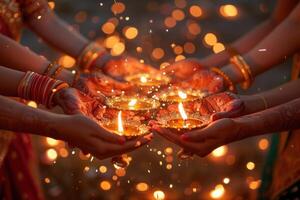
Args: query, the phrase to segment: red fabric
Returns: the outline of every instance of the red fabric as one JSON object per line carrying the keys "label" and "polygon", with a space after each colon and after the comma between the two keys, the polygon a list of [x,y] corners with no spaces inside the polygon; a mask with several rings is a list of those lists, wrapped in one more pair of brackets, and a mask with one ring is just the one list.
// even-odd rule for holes
{"label": "red fabric", "polygon": [[2,190],[3,195],[5,200],[17,199],[24,200],[42,200],[44,199],[41,194],[31,167],[32,160],[34,159],[34,155],[32,149],[32,145],[30,136],[24,133],[17,133],[15,138],[13,139],[11,143],[0,172],[0,183]]}

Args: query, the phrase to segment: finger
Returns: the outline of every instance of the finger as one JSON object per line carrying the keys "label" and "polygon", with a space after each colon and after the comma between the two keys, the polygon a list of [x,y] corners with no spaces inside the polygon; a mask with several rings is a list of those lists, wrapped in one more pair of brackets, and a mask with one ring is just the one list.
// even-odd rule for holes
{"label": "finger", "polygon": [[124,144],[126,142],[126,138],[123,136],[121,136],[117,134],[110,132],[104,129],[105,128],[98,127],[98,129],[97,134],[92,135],[97,138],[102,139],[108,142],[119,144]]}
{"label": "finger", "polygon": [[214,113],[211,117],[212,121],[215,121],[219,119],[226,118],[231,118],[240,116],[244,108],[244,105],[242,101],[240,100],[234,100],[234,101],[229,103],[227,111],[223,112]]}
{"label": "finger", "polygon": [[217,139],[218,135],[218,133],[224,128],[224,124],[223,126],[222,121],[216,121],[206,127],[202,129],[200,129],[186,133],[184,133],[181,137],[181,139],[185,141],[198,142],[203,142],[207,140],[210,140]]}
{"label": "finger", "polygon": [[128,141],[127,141],[122,145],[110,145],[109,150],[112,152],[108,153],[109,156],[122,154],[128,152],[130,152],[148,143],[152,140],[153,134],[147,134],[149,135],[142,136],[132,140]]}

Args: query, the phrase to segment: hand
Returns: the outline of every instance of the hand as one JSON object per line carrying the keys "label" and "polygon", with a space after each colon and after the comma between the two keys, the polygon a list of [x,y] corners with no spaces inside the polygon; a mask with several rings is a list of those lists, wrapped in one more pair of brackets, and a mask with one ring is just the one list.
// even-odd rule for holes
{"label": "hand", "polygon": [[188,79],[194,75],[194,74],[200,70],[204,70],[209,68],[200,63],[202,62],[200,60],[192,58],[193,59],[187,59],[180,61],[174,63],[160,70],[163,72],[177,80],[180,81]]}
{"label": "hand", "polygon": [[106,74],[117,79],[123,80],[124,76],[126,76],[141,73],[156,73],[160,72],[156,69],[148,65],[144,64],[143,64],[136,59],[131,57],[118,57],[110,60],[106,63],[103,70],[105,74]]}
{"label": "hand", "polygon": [[245,110],[245,101],[241,99],[238,95],[228,92],[222,92],[224,93],[213,94],[206,97],[202,99],[198,102],[193,103],[193,109],[199,112],[201,115],[206,116],[211,116],[211,121],[214,121],[218,119],[224,118],[228,118],[237,117],[243,115]]}
{"label": "hand", "polygon": [[240,127],[238,123],[236,123],[234,119],[226,118],[211,123],[211,124],[204,128],[182,134],[173,131],[173,132],[168,129],[161,128],[157,126],[154,126],[153,129],[162,136],[185,149],[187,151],[195,154],[201,157],[203,157],[207,155],[217,148],[223,145],[236,141],[240,140],[244,138],[244,136],[239,135],[240,131]]}
{"label": "hand", "polygon": [[85,154],[90,153],[99,159],[103,159],[128,152],[134,150],[139,147],[147,143],[151,140],[152,135],[148,135],[141,137],[128,141],[123,137],[116,134],[113,134],[100,127],[96,122],[85,116],[81,114],[74,115],[60,115],[63,117],[56,117],[55,122],[50,126],[53,126],[52,131],[51,137],[65,141],[72,146],[80,148]]}
{"label": "hand", "polygon": [[187,79],[183,80],[177,79],[173,79],[174,82],[173,85],[182,88],[192,89],[206,91],[210,93],[211,94],[223,91],[225,90],[225,87],[223,78],[215,73],[209,70],[203,70],[205,69],[201,70],[198,70],[192,75]]}
{"label": "hand", "polygon": [[111,96],[116,95],[120,95],[124,93],[128,94],[136,92],[136,88],[128,83],[124,82],[120,82],[111,78],[111,77],[105,75],[99,72],[95,71],[90,74],[81,74],[81,76],[78,81],[73,86],[86,94],[87,94],[91,96],[98,97]]}

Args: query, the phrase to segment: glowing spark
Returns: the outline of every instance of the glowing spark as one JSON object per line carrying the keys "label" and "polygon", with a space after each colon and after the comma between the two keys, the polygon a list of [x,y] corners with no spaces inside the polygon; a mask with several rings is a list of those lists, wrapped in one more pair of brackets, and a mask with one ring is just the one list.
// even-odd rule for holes
{"label": "glowing spark", "polygon": [[216,186],[215,189],[210,192],[210,194],[211,198],[215,199],[219,199],[220,198],[224,195],[225,191],[225,190],[222,184],[220,184]]}
{"label": "glowing spark", "polygon": [[133,107],[136,105],[137,101],[137,99],[131,99],[129,103],[128,102],[128,106]]}
{"label": "glowing spark", "polygon": [[147,77],[143,76],[142,77],[141,75],[140,80],[142,83],[146,83],[147,81]]}
{"label": "glowing spark", "polygon": [[181,91],[178,91],[178,96],[182,99],[186,99],[187,98],[187,94]]}
{"label": "glowing spark", "polygon": [[153,195],[156,200],[161,200],[165,199],[165,195],[163,191],[158,190],[154,192]]}

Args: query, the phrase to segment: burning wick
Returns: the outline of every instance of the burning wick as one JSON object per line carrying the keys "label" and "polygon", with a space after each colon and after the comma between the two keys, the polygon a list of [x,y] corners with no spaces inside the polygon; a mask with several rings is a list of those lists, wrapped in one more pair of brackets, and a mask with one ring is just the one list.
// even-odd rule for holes
{"label": "burning wick", "polygon": [[131,99],[128,104],[129,107],[134,107],[136,105],[137,101],[137,99]]}
{"label": "burning wick", "polygon": [[142,83],[146,83],[147,81],[147,77],[143,76],[142,77],[141,75],[140,80]]}
{"label": "burning wick", "polygon": [[188,118],[188,117],[185,111],[182,103],[180,102],[178,105],[178,109],[181,116],[184,121],[184,128],[188,127],[187,126],[186,121]]}
{"label": "burning wick", "polygon": [[122,135],[124,131],[122,119],[122,111],[119,111],[118,116],[118,132],[121,136]]}
{"label": "burning wick", "polygon": [[178,96],[182,99],[186,99],[187,98],[187,94],[181,91],[178,91]]}

